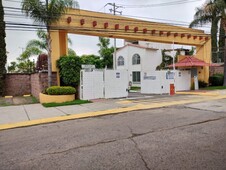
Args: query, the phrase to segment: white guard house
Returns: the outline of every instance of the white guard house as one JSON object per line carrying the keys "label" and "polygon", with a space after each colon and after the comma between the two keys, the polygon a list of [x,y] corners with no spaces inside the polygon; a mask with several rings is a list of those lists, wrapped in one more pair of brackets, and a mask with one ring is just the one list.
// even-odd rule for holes
{"label": "white guard house", "polygon": [[[141,87],[141,93],[148,94],[161,94],[170,92],[170,85],[173,84],[176,91],[190,90],[191,78],[191,70],[174,70],[173,73],[168,70],[156,71],[156,67],[161,64],[162,60],[162,50],[167,49],[172,49],[172,45],[170,44],[157,43],[141,41],[135,41],[133,42],[125,42],[125,45],[121,48],[117,50],[116,55],[116,70],[128,70],[128,79],[132,84],[132,86],[136,86]],[[171,50],[170,55],[175,57],[176,51]]]}
{"label": "white guard house", "polygon": [[132,86],[136,86],[140,87],[141,85],[141,73],[144,72],[150,72],[155,71],[157,66],[162,63],[162,54],[161,50],[166,49],[171,49],[171,44],[168,44],[158,43],[138,41],[130,42],[125,41],[125,45],[117,50],[116,53],[116,70],[128,70],[128,79],[131,83],[132,81]]}

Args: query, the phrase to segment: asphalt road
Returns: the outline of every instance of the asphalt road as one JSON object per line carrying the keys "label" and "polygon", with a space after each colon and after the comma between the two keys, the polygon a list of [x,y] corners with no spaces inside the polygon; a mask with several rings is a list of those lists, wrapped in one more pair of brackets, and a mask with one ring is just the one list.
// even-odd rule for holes
{"label": "asphalt road", "polygon": [[131,112],[114,115],[92,118],[68,121],[30,127],[0,131],[0,169],[3,170],[28,170],[32,169],[49,170],[65,170],[69,169],[74,170],[100,170],[104,169],[121,170],[171,169],[174,170],[180,169],[221,170],[226,170],[226,100],[217,101],[198,104],[192,104],[184,106],[176,106],[172,107]]}

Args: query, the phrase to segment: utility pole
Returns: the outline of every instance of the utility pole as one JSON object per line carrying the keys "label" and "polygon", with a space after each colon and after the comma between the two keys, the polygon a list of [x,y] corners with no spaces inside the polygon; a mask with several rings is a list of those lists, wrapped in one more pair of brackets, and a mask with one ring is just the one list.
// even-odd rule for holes
{"label": "utility pole", "polygon": [[[113,15],[116,15],[116,13],[119,13],[121,16],[122,12],[123,11],[117,11],[117,9],[122,8],[122,6],[118,6],[114,3],[107,3],[105,6],[109,5],[113,7],[110,9],[109,8],[110,12],[113,12]],[[116,67],[116,38],[114,38],[114,47],[113,62],[113,68],[115,71]]]}

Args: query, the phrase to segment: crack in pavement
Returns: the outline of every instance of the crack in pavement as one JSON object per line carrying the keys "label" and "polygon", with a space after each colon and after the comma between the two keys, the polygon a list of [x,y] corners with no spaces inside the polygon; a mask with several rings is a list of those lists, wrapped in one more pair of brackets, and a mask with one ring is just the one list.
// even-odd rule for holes
{"label": "crack in pavement", "polygon": [[223,119],[225,119],[226,117],[218,117],[220,118],[210,119],[206,120],[192,123],[179,126],[168,128],[159,129],[150,131],[143,133],[136,133],[132,132],[132,136],[131,136],[132,138],[142,136],[144,135],[153,133],[158,132],[166,131],[175,129],[179,128],[192,126],[202,124],[211,122],[216,121]]}
{"label": "crack in pavement", "polygon": [[60,151],[56,152],[42,154],[44,157],[44,155],[59,154],[73,150],[89,147],[97,146],[97,145],[110,143],[122,140],[131,139],[135,137],[137,137],[153,133],[158,132],[166,131],[175,129],[183,127],[187,127],[195,125],[197,125],[201,124],[215,121],[223,119],[225,119],[226,117],[220,117],[220,118],[205,120],[206,121],[201,121],[188,124],[174,127],[170,128],[161,129],[149,131],[144,133],[134,133],[131,128],[127,126],[129,128],[131,135],[127,137],[121,138],[110,140],[98,142],[93,144],[83,145],[75,147]]}
{"label": "crack in pavement", "polygon": [[188,106],[183,106],[186,108],[197,110],[204,111],[211,111],[217,113],[222,113],[222,111],[208,110],[206,109],[196,108]]}
{"label": "crack in pavement", "polygon": [[138,145],[134,139],[132,138],[129,139],[135,144],[135,148],[136,148],[138,152],[137,152],[139,155],[141,159],[144,164],[144,166],[145,166],[147,170],[151,170],[148,166],[148,165],[145,159],[144,158],[143,154],[142,156],[142,152],[139,148]]}
{"label": "crack in pavement", "polygon": [[[223,119],[225,119],[226,117],[218,117],[220,118],[210,119],[206,120],[192,123],[184,125],[174,127],[170,128],[161,129],[149,131],[144,133],[134,133],[130,127],[128,125],[127,127],[129,130],[131,135],[130,135],[127,137],[120,138],[116,139],[103,141],[92,144],[83,145],[70,148],[65,150],[48,153],[44,153],[38,156],[38,157],[43,156],[49,155],[60,154],[68,152],[74,150],[84,148],[91,147],[99,145],[104,144],[115,142],[122,140],[126,140],[126,139],[130,140],[134,143],[139,155],[144,163],[146,168],[149,170],[151,170],[150,169],[147,164],[147,163],[144,158],[142,154],[142,153],[138,147],[138,145],[133,138],[149,134],[159,132],[167,131],[179,128],[192,126],[201,124],[210,122],[217,121]],[[36,159],[37,158],[32,158],[32,159],[21,161],[21,163],[24,162],[32,161]]]}
{"label": "crack in pavement", "polygon": [[147,170],[151,170],[148,166],[148,165],[145,159],[144,160],[144,155],[143,157],[142,152],[138,146],[137,142],[133,139],[134,134],[135,135],[132,130],[129,126],[127,126],[130,131],[131,135],[132,135],[129,139],[133,142],[137,151],[137,152],[139,155],[141,159],[144,164],[144,166],[145,166]]}
{"label": "crack in pavement", "polygon": [[101,144],[105,144],[115,142],[119,140],[123,140],[121,139],[116,139],[112,140],[109,140],[100,142],[93,144],[83,145],[75,147],[60,151],[48,153],[42,154],[40,155],[42,156],[56,154],[60,154],[70,151],[83,148],[96,146]]}

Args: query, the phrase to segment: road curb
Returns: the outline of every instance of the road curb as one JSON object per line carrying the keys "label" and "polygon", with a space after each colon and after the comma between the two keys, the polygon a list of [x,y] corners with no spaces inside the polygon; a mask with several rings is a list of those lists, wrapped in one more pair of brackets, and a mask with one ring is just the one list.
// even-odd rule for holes
{"label": "road curb", "polygon": [[9,129],[24,127],[33,126],[37,125],[44,124],[59,122],[63,121],[79,119],[86,118],[102,116],[106,115],[122,113],[131,111],[142,110],[159,108],[171,106],[176,105],[181,105],[185,104],[202,102],[207,101],[216,100],[226,98],[226,95],[221,95],[223,96],[215,96],[201,99],[185,100],[168,102],[156,103],[149,104],[147,105],[141,104],[137,104],[137,105],[125,108],[109,109],[109,110],[90,112],[78,114],[73,114],[62,116],[55,117],[42,119],[33,120],[15,123],[9,124],[4,124],[0,125],[0,130],[4,130]]}
{"label": "road curb", "polygon": [[219,94],[218,93],[210,92],[176,92],[176,94],[178,94],[182,95],[180,94],[185,95],[194,95],[207,96],[218,96]]}

